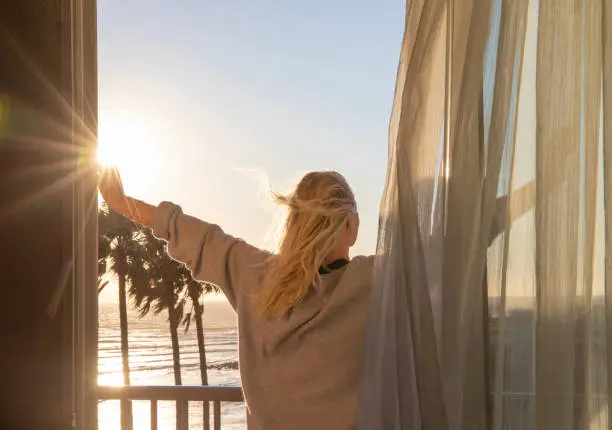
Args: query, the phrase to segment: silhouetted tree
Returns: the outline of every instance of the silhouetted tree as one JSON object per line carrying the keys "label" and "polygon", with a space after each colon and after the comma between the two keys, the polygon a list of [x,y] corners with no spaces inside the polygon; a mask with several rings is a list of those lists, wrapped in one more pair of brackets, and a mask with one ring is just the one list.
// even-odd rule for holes
{"label": "silhouetted tree", "polygon": [[[104,273],[110,272],[116,275],[118,283],[118,293],[120,328],[120,334],[123,380],[124,385],[130,385],[129,351],[128,346],[127,295],[127,285],[141,285],[147,282],[146,274],[143,268],[143,262],[144,250],[141,239],[141,230],[136,224],[114,211],[105,204],[99,209],[98,222],[99,230],[98,291],[102,290],[106,284],[102,277]],[[130,430],[133,426],[131,402],[122,401],[121,408],[121,415],[122,429]]]}
{"label": "silhouetted tree", "polygon": [[[180,360],[180,348],[178,334],[178,328],[182,319],[184,302],[180,296],[186,294],[186,287],[188,283],[188,272],[183,265],[170,258],[167,253],[165,243],[155,237],[148,228],[140,228],[140,234],[146,257],[143,267],[148,281],[147,284],[135,283],[130,290],[130,294],[142,317],[152,309],[155,315],[167,310],[172,350],[174,379],[176,385],[182,385],[182,380]],[[178,402],[177,407],[177,429],[183,429],[188,411],[187,404]]]}
{"label": "silhouetted tree", "polygon": [[[188,272],[187,275],[189,281],[187,288],[187,294],[191,307],[191,311],[185,314],[183,318],[183,325],[186,333],[190,327],[190,323],[193,319],[196,325],[196,333],[200,363],[200,367],[201,381],[202,385],[208,385],[207,364],[206,352],[205,348],[203,322],[204,306],[202,299],[204,294],[218,292],[218,288],[212,284],[199,282],[194,280]],[[203,417],[205,423],[209,423],[209,406],[208,402],[204,402],[203,407]]]}

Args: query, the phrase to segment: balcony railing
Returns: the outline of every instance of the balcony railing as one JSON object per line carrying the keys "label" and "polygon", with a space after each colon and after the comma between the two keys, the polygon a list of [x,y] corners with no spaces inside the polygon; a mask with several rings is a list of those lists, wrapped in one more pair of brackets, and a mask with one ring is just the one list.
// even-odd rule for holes
{"label": "balcony railing", "polygon": [[[210,403],[213,403],[213,429],[221,430],[221,402],[243,402],[243,395],[240,387],[194,386],[98,386],[98,400],[121,400],[128,401],[141,400],[150,401],[151,425],[151,430],[158,430],[157,401],[176,401],[176,413],[178,418],[180,406],[186,407],[189,402],[201,402],[204,406],[203,422],[205,430],[210,430],[210,421],[208,412]],[[188,421],[188,414],[183,414],[180,429],[187,430],[189,426]]]}

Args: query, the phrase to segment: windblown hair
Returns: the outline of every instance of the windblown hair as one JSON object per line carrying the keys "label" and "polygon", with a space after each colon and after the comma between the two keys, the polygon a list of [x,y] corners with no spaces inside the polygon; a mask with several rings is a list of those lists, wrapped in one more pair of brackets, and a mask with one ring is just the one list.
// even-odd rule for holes
{"label": "windblown hair", "polygon": [[320,281],[318,270],[335,245],[339,234],[346,225],[350,213],[355,212],[356,208],[354,195],[344,176],[332,171],[314,171],[305,175],[289,195],[274,193],[273,197],[276,202],[287,207],[288,211],[278,249],[266,262],[262,289],[257,299],[262,315],[273,318],[284,316],[295,306],[305,299],[311,291]]}

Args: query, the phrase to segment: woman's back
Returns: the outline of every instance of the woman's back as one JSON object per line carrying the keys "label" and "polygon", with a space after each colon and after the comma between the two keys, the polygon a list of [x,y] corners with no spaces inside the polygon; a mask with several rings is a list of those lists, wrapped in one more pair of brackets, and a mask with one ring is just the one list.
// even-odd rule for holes
{"label": "woman's back", "polygon": [[365,326],[371,279],[373,258],[369,257],[357,257],[344,267],[322,276],[320,288],[295,307],[288,316],[280,319],[263,319],[257,309],[246,302],[238,307],[240,363],[243,387],[249,406],[250,413],[248,419],[250,429],[346,429],[354,427],[358,388],[362,369]]}
{"label": "woman's back", "polygon": [[187,264],[196,279],[212,282],[222,289],[238,315],[240,368],[243,388],[249,411],[248,422],[250,430],[301,429],[346,429],[354,427],[358,389],[362,367],[366,320],[372,277],[373,257],[356,257],[343,267],[321,276],[317,286],[285,316],[278,318],[269,318],[262,315],[256,299],[262,287],[265,263],[271,255],[225,233],[219,227],[183,214],[179,206],[164,201],[157,209],[153,226],[155,235],[168,241],[168,252],[174,258]]}

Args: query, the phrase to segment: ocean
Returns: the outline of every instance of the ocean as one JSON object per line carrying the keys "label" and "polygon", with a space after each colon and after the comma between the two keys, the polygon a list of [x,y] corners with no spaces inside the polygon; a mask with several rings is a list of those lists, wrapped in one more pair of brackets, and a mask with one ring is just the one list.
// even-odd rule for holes
{"label": "ocean", "polygon": [[[140,318],[137,312],[128,304],[128,327],[131,385],[174,385],[172,354],[167,314],[150,315]],[[236,317],[227,301],[222,297],[205,298],[204,323],[209,385],[239,386]],[[99,385],[122,385],[119,316],[118,305],[114,303],[99,303],[98,380]],[[195,325],[193,321],[187,334],[181,327],[179,331],[182,379],[184,385],[201,385]],[[230,430],[245,429],[246,425],[245,407],[243,403],[222,403],[222,428]],[[98,404],[99,430],[120,430],[119,401],[103,401]],[[145,401],[134,401],[133,406],[134,430],[150,430],[150,404]],[[158,402],[158,424],[160,429],[175,429],[174,403],[170,402]],[[202,403],[191,403],[189,415],[190,430],[202,429]]]}

